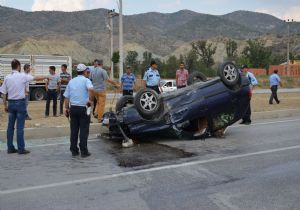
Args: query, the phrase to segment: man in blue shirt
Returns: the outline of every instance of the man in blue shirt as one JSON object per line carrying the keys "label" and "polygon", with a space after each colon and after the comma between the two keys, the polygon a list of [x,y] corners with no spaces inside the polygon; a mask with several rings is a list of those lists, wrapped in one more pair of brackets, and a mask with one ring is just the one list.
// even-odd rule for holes
{"label": "man in blue shirt", "polygon": [[273,104],[273,97],[278,105],[280,102],[280,101],[277,96],[277,92],[279,84],[281,87],[282,85],[279,75],[278,77],[278,71],[279,70],[275,69],[272,75],[269,77],[270,85],[271,92],[272,92],[269,100],[269,104]]}
{"label": "man in blue shirt", "polygon": [[65,113],[66,117],[70,118],[70,123],[71,131],[70,141],[71,143],[70,148],[73,157],[79,155],[78,142],[78,136],[80,132],[80,141],[79,145],[81,153],[81,157],[87,157],[91,155],[88,150],[87,146],[88,134],[89,136],[90,116],[87,111],[88,107],[92,106],[93,102],[93,87],[92,83],[88,78],[88,68],[83,64],[79,64],[77,67],[77,72],[78,76],[70,81],[67,86],[64,94],[65,100]]}
{"label": "man in blue shirt", "polygon": [[123,96],[127,95],[131,95],[131,96],[133,95],[133,91],[136,79],[134,74],[133,74],[130,66],[127,66],[126,69],[126,73],[124,74],[123,75],[121,79],[121,87],[123,91]]}
{"label": "man in blue shirt", "polygon": [[158,66],[156,62],[153,60],[150,64],[150,68],[146,71],[143,78],[144,82],[144,86],[151,89],[155,90],[159,95],[161,91],[160,88],[160,75],[157,69]]}
{"label": "man in blue shirt", "polygon": [[[258,83],[258,82],[253,73],[249,72],[248,70],[248,66],[246,65],[242,65],[241,71],[244,73],[245,73],[245,75],[248,79],[250,83],[250,88],[252,92],[254,88],[254,85],[255,87]],[[242,119],[242,122],[240,124],[250,125],[251,123],[251,99],[249,105],[249,106],[247,110]]]}

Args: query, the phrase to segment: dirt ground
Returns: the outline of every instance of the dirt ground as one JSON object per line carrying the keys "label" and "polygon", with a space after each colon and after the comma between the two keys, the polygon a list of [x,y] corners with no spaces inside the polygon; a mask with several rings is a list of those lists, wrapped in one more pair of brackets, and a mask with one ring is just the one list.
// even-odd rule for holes
{"label": "dirt ground", "polygon": [[[300,93],[279,93],[278,96],[282,103],[278,104],[269,105],[268,102],[269,98],[269,94],[254,94],[252,100],[252,111],[256,112],[267,111],[287,109],[294,109],[300,107]],[[69,123],[66,117],[62,116],[58,117],[52,117],[46,118],[44,117],[45,105],[45,101],[39,102],[30,102],[29,107],[29,113],[33,120],[26,121],[25,128],[40,127],[48,127],[63,126],[67,126]],[[0,109],[0,130],[6,129],[7,123],[7,115],[8,114],[4,113],[3,105],[1,102]],[[110,103],[108,100],[106,107],[107,111],[110,107]],[[97,122],[94,118],[92,121]],[[49,110],[52,111],[52,109]]]}

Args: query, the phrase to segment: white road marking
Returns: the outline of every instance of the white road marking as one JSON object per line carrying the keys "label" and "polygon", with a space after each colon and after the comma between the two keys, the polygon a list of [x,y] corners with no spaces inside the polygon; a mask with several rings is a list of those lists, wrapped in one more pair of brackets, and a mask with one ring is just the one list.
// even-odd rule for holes
{"label": "white road marking", "polygon": [[272,121],[266,122],[256,123],[248,125],[233,125],[228,127],[239,127],[252,126],[263,125],[267,125],[281,123],[296,122],[300,121],[300,119],[292,119],[292,120],[276,121]]}
{"label": "white road marking", "polygon": [[106,180],[134,175],[142,174],[146,173],[159,171],[163,170],[174,169],[184,167],[197,165],[216,162],[235,159],[248,157],[260,155],[267,154],[289,150],[300,149],[300,145],[295,145],[297,146],[292,146],[288,147],[273,149],[261,151],[250,153],[235,155],[224,157],[214,158],[206,160],[199,160],[195,161],[163,166],[146,169],[137,170],[114,174],[94,177],[69,181],[59,182],[50,184],[40,185],[15,189],[7,190],[0,191],[0,195],[5,195],[23,192],[45,189],[64,186],[90,182],[97,181]]}
{"label": "white road marking", "polygon": [[[274,121],[265,122],[250,124],[252,125],[233,125],[226,128],[225,133],[227,132],[228,128],[235,128],[248,126],[252,126],[265,125],[281,123],[296,122],[300,121],[300,119],[292,119],[292,120]],[[27,146],[27,148],[37,148],[50,146],[65,145],[69,144],[69,140],[68,142],[57,143],[49,144],[41,144],[37,145]],[[91,138],[93,139],[89,139],[88,142],[95,142],[99,141],[99,139]],[[6,149],[0,149],[0,151],[6,151]]]}

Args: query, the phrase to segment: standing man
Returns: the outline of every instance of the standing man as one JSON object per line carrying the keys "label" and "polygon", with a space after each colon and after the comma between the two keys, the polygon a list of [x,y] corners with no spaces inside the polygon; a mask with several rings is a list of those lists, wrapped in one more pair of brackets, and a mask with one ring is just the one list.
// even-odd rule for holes
{"label": "standing man", "polygon": [[158,65],[157,64],[153,59],[150,64],[150,68],[146,71],[143,78],[144,82],[144,86],[147,88],[148,88],[155,90],[159,95],[162,91],[160,87],[160,75],[157,69]]}
{"label": "standing man", "polygon": [[[254,74],[248,71],[248,66],[246,65],[242,65],[241,70],[245,75],[248,79],[250,83],[250,86],[249,84],[252,93],[253,90],[255,85],[256,86],[258,84],[257,80],[254,75]],[[250,125],[251,123],[251,99],[249,105],[249,106],[247,110],[242,119],[242,122],[240,124]]]}
{"label": "standing man", "polygon": [[[4,110],[8,113],[7,142],[7,152],[12,153],[27,154],[31,152],[25,149],[24,130],[25,119],[26,115],[26,105],[25,96],[26,84],[31,81],[36,80],[43,80],[48,78],[46,77],[42,77],[38,76],[34,77],[29,74],[20,73],[21,68],[21,64],[18,60],[14,59],[11,63],[12,70],[11,74],[7,75],[1,88],[3,95]],[[17,140],[18,150],[15,149],[13,142],[15,123],[17,128]]]}
{"label": "standing man", "polygon": [[270,87],[271,91],[272,92],[269,100],[269,104],[273,104],[273,97],[278,105],[280,103],[280,101],[277,96],[277,92],[279,84],[281,87],[282,85],[279,75],[278,77],[278,71],[276,68],[273,73],[270,77],[269,79],[270,83]]}
{"label": "standing man", "polygon": [[91,71],[90,78],[92,81],[92,82],[94,89],[94,95],[96,98],[97,102],[96,109],[95,108],[96,116],[94,117],[97,117],[99,123],[102,122],[102,118],[104,113],[106,98],[106,87],[105,83],[106,81],[117,87],[119,87],[119,85],[115,82],[113,80],[109,79],[107,72],[103,69],[103,60],[99,60],[98,62],[98,66]]}
{"label": "standing man", "polygon": [[[25,96],[26,102],[26,115],[25,120],[31,120],[33,119],[29,116],[28,112],[28,108],[30,97],[30,93],[29,82],[26,83],[25,95],[26,97]],[[24,73],[27,74],[31,73],[30,72],[30,64],[25,64],[23,68],[24,69]]]}
{"label": "standing man", "polygon": [[[70,117],[70,126],[71,130],[70,141],[70,150],[73,156],[79,156],[79,149],[80,147],[81,157],[87,157],[91,155],[88,150],[87,143],[89,133],[90,117],[88,112],[87,114],[87,107],[92,106],[93,102],[93,86],[91,82],[88,78],[88,74],[87,70],[88,68],[83,64],[79,64],[77,67],[77,72],[78,76],[70,81],[66,88],[64,95],[65,99],[65,113],[66,117]],[[79,148],[78,147],[78,134],[80,139]]]}
{"label": "standing man", "polygon": [[50,105],[51,100],[53,100],[53,116],[56,117],[57,115],[57,97],[60,87],[60,77],[54,73],[56,69],[55,66],[50,66],[49,69],[50,76],[49,74],[48,79],[46,82],[47,100],[46,104],[45,117],[49,117],[49,113]]}
{"label": "standing man", "polygon": [[123,75],[121,79],[121,87],[123,91],[123,96],[128,95],[129,95],[133,96],[134,84],[135,86],[136,79],[135,75],[132,72],[132,70],[130,66],[127,66],[126,69],[126,73],[124,74]]}
{"label": "standing man", "polygon": [[61,84],[60,89],[60,115],[63,115],[64,96],[64,94],[66,87],[71,79],[72,78],[70,73],[67,72],[67,66],[66,64],[62,64],[61,67],[60,80]]}
{"label": "standing man", "polygon": [[187,69],[185,69],[185,66],[183,62],[181,62],[179,68],[176,72],[176,83],[177,89],[183,88],[187,86],[187,83],[189,74]]}

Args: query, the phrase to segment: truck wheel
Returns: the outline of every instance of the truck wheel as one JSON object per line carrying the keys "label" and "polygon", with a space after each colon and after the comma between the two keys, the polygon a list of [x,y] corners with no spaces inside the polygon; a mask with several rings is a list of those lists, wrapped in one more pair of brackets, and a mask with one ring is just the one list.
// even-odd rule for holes
{"label": "truck wheel", "polygon": [[221,79],[225,85],[232,87],[234,87],[239,83],[240,79],[240,75],[239,71],[236,67],[232,62],[224,62],[220,67],[218,73]]}
{"label": "truck wheel", "polygon": [[190,74],[188,80],[188,85],[191,85],[198,82],[203,82],[207,81],[207,79],[205,75],[203,73],[199,72],[194,72]]}
{"label": "truck wheel", "polygon": [[134,106],[135,104],[137,110],[142,117],[146,119],[150,120],[154,119],[161,114],[163,110],[163,106],[161,97],[156,93],[156,91],[146,88],[148,89],[143,89],[137,92],[137,93],[134,99]]}
{"label": "truck wheel", "polygon": [[133,96],[129,96],[129,95],[127,96],[123,96],[117,101],[116,106],[116,112],[120,112],[122,109],[122,108],[126,107],[127,104],[133,104]]}
{"label": "truck wheel", "polygon": [[44,100],[46,97],[46,90],[42,88],[36,88],[32,90],[31,95],[31,99],[37,101]]}

